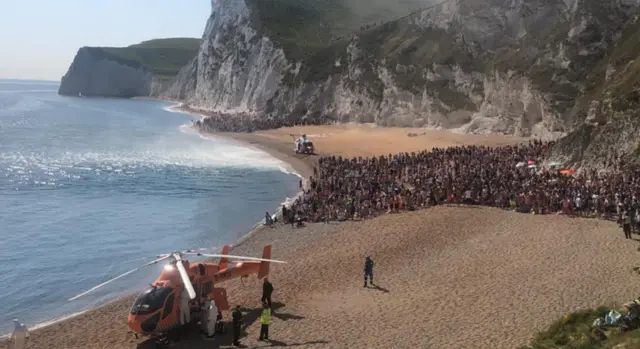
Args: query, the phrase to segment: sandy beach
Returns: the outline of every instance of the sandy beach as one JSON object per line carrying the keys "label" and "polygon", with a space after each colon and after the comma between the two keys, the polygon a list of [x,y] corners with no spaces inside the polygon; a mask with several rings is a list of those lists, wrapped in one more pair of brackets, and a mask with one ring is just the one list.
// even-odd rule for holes
{"label": "sandy beach", "polygon": [[[554,215],[539,216],[481,207],[438,206],[424,210],[384,216],[359,222],[311,224],[302,228],[283,226],[261,229],[233,250],[234,254],[259,255],[263,244],[273,244],[273,258],[286,260],[289,264],[273,266],[270,278],[274,285],[274,318],[270,330],[271,342],[258,342],[261,283],[254,278],[224,284],[233,305],[238,304],[245,308],[247,326],[243,344],[251,348],[290,346],[302,348],[381,348],[486,349],[516,348],[527,343],[531,336],[566,312],[612,302],[624,302],[637,297],[638,275],[631,269],[637,265],[637,242],[624,239],[621,229],[611,222]],[[289,163],[301,174],[308,176],[317,157],[293,155],[292,135],[308,134],[320,155],[370,156],[468,144],[501,145],[524,141],[516,137],[465,135],[441,131],[377,128],[361,125],[296,127],[246,134],[224,134],[220,136],[251,144]],[[78,316],[32,332],[27,349],[153,348],[151,344],[128,333],[126,317],[133,298],[129,297]],[[178,343],[172,348],[228,348],[232,340],[228,335],[215,341],[206,341],[195,338]],[[377,288],[362,288],[362,265],[367,254],[376,262],[375,275]],[[0,349],[9,348],[6,343],[0,343]],[[409,138],[408,133],[420,134]]]}

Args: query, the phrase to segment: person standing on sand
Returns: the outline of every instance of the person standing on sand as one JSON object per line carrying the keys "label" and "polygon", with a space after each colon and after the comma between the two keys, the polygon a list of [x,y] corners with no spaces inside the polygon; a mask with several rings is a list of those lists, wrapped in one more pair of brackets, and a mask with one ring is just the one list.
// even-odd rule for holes
{"label": "person standing on sand", "polygon": [[263,309],[262,313],[260,317],[261,328],[260,330],[259,341],[268,340],[269,340],[269,327],[271,319],[271,310],[267,303],[265,301],[263,304]]}
{"label": "person standing on sand", "polygon": [[274,222],[274,221],[269,212],[266,212],[265,215],[265,225],[270,227],[273,226]]}
{"label": "person standing on sand", "polygon": [[11,335],[11,342],[13,342],[13,349],[24,349],[26,341],[29,337],[29,332],[26,326],[22,324],[16,319],[14,319],[14,330]]}
{"label": "person standing on sand", "polygon": [[214,338],[216,332],[216,328],[217,320],[219,312],[217,307],[214,301],[208,301],[207,318],[206,322],[207,326],[206,328],[207,330],[207,338]]}
{"label": "person standing on sand", "polygon": [[620,223],[622,226],[624,234],[626,239],[630,239],[632,238],[631,231],[631,220],[630,216],[627,211],[624,211],[621,216],[620,219]]}
{"label": "person standing on sand", "polygon": [[190,299],[186,286],[181,292],[180,295],[180,321],[181,325],[184,325],[191,322],[190,315],[190,311],[191,311],[189,303]]}
{"label": "person standing on sand", "polygon": [[243,316],[240,310],[240,306],[238,304],[232,314],[233,338],[233,344],[234,346],[238,346],[240,345],[239,340],[240,339],[241,327],[243,320]]}
{"label": "person standing on sand", "polygon": [[265,277],[263,284],[262,297],[261,299],[262,303],[267,303],[269,307],[270,309],[272,305],[271,297],[274,289],[272,284],[267,280],[269,279]]}
{"label": "person standing on sand", "polygon": [[368,255],[365,260],[364,269],[364,287],[367,287],[367,281],[369,278],[369,281],[372,286],[374,285],[373,280],[373,269],[374,263],[371,258]]}

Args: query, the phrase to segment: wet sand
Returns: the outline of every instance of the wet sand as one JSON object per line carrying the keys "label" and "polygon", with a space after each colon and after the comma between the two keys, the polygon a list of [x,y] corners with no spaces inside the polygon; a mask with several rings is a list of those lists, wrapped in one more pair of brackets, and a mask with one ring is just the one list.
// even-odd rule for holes
{"label": "wet sand", "polygon": [[[556,215],[544,216],[520,214],[491,208],[442,206],[420,211],[387,215],[366,221],[329,224],[320,223],[297,229],[287,226],[261,229],[234,249],[234,254],[259,255],[263,244],[273,243],[273,258],[287,260],[287,265],[273,265],[270,279],[274,285],[275,314],[270,330],[271,342],[258,342],[261,283],[253,278],[225,283],[232,305],[239,304],[247,309],[247,336],[241,342],[249,347],[293,346],[304,348],[474,348],[515,348],[526,343],[536,330],[543,328],[565,312],[610,302],[623,302],[636,297],[638,276],[631,270],[637,263],[636,241],[625,240],[619,228],[611,222],[572,218]],[[221,134],[243,142],[248,142],[292,164],[299,172],[307,174],[316,157],[292,155],[292,134],[307,133],[321,155],[368,156],[464,144],[498,145],[521,141],[512,137],[459,135],[442,131],[428,131],[423,136],[407,137],[408,132],[420,133],[424,130],[386,129],[347,125],[335,126],[300,127],[247,134]],[[153,348],[127,331],[126,318],[131,301],[129,297],[76,317],[33,332],[27,348]],[[214,341],[206,341],[195,338],[178,343],[174,348],[213,348],[230,346],[229,335]],[[375,263],[375,288],[363,288],[362,268],[365,255],[371,255]]]}

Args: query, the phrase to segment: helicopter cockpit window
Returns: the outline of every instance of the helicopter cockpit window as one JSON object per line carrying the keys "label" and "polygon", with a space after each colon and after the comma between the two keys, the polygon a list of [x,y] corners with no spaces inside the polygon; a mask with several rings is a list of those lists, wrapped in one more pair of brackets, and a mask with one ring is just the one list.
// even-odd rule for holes
{"label": "helicopter cockpit window", "polygon": [[151,288],[145,291],[139,295],[132,306],[131,310],[131,314],[142,315],[150,314],[160,309],[164,306],[165,301],[173,289],[169,287],[154,287],[156,288]]}

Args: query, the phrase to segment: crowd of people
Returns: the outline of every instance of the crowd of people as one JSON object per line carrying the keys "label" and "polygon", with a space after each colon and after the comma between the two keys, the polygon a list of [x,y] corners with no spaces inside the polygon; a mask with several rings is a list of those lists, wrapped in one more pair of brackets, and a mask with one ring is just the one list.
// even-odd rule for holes
{"label": "crowd of people", "polygon": [[281,115],[255,118],[257,117],[248,114],[240,115],[240,114],[230,117],[227,115],[216,113],[208,113],[207,117],[195,122],[195,126],[199,128],[202,132],[249,132],[295,126],[304,125],[325,125],[333,122],[327,116],[318,112],[308,114],[306,110],[301,110],[287,115]]}
{"label": "crowd of people", "polygon": [[500,147],[464,146],[368,158],[345,158],[333,156],[320,158],[308,185],[303,194],[291,207],[286,222],[301,221],[317,222],[336,221],[373,217],[386,213],[415,210],[442,204],[461,204],[482,205],[514,210],[519,212],[539,214],[562,213],[570,215],[597,217],[607,219],[627,219],[634,230],[640,228],[640,171],[624,163],[621,158],[611,158],[607,171],[588,170],[578,173],[557,167],[546,166],[543,162],[546,154],[552,143],[535,140],[524,144]]}

